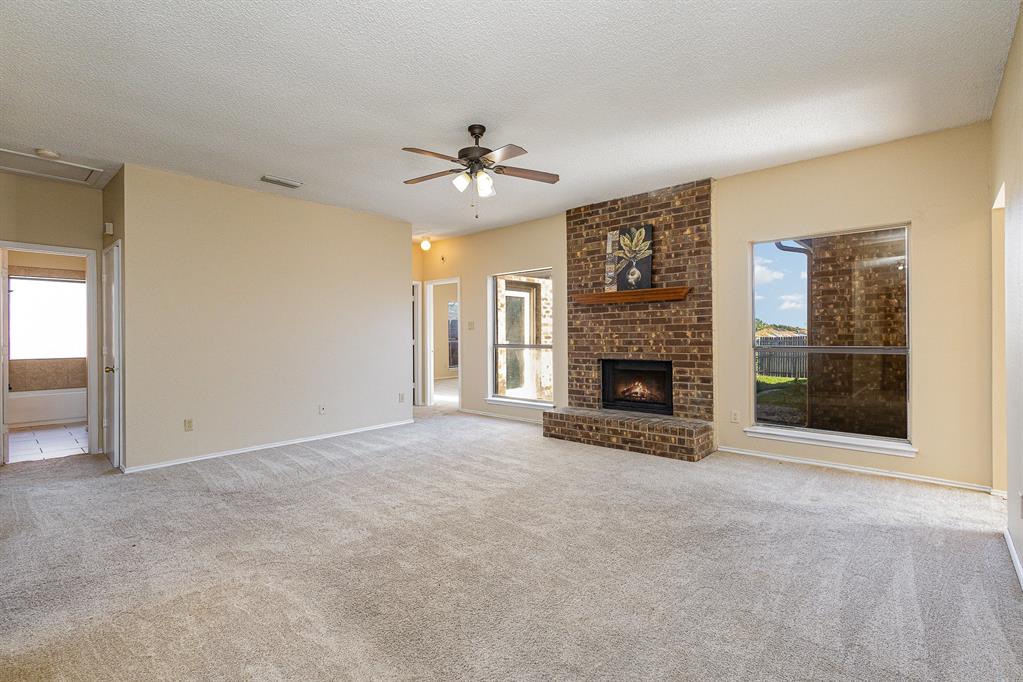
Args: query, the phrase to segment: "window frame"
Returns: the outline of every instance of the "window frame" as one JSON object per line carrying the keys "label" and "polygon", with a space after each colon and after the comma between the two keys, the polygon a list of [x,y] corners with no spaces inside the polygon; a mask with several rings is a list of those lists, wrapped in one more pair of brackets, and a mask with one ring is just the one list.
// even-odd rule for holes
{"label": "window frame", "polygon": [[[912,402],[911,269],[911,221],[772,239],[750,241],[748,247],[748,265],[750,302],[749,353],[751,425],[743,429],[747,435],[754,437],[908,457],[914,457],[917,451],[912,445]],[[782,344],[756,347],[756,283],[754,275],[756,245],[878,232],[898,228],[904,229],[906,285],[905,318],[906,346],[802,346]],[[756,353],[792,352],[793,351],[839,354],[858,355],[900,355],[906,357],[906,438],[897,438],[776,424],[757,420]],[[807,280],[807,306],[809,306],[809,280]]]}
{"label": "window frame", "polygon": [[[449,370],[459,369],[459,345],[461,341],[459,331],[460,318],[459,301],[449,301],[447,304],[447,310],[446,325],[448,330],[446,347],[447,353],[447,365]],[[451,338],[451,316],[452,306],[455,306],[455,337]],[[454,344],[454,365],[451,364],[452,358],[452,344]]]}
{"label": "window frame", "polygon": [[[13,291],[13,282],[18,280],[23,281],[64,283],[81,285],[84,291],[87,307],[89,294],[88,281],[83,279],[26,275],[7,275],[9,291],[8,296],[8,306],[10,301],[10,295]],[[9,360],[18,361],[57,360],[83,359],[88,360],[90,338],[88,326],[88,313],[84,333],[85,351],[83,355],[52,357],[14,357],[13,344],[9,342],[11,346],[8,350]],[[10,328],[7,333],[10,337]]]}
{"label": "window frame", "polygon": [[553,402],[533,399],[511,397],[496,394],[497,376],[496,378],[498,349],[550,349],[552,356],[552,365],[554,361],[555,338],[552,334],[552,342],[548,344],[498,343],[499,334],[497,328],[497,278],[516,275],[526,276],[532,273],[545,272],[550,274],[552,297],[552,315],[554,314],[553,303],[556,296],[556,286],[554,280],[554,269],[551,265],[531,268],[495,273],[487,276],[487,311],[488,315],[487,334],[487,393],[486,402],[498,405],[506,405],[538,409],[549,409],[555,406]]}

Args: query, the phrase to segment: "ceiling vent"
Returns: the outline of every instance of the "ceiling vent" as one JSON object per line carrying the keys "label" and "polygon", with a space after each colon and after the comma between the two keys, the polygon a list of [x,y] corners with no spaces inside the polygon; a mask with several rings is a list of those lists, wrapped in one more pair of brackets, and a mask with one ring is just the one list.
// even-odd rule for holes
{"label": "ceiling vent", "polygon": [[269,175],[264,175],[260,178],[262,182],[264,182],[281,186],[291,189],[296,189],[302,186],[303,183],[299,181],[275,176]]}
{"label": "ceiling vent", "polygon": [[28,154],[0,148],[0,169],[16,173],[72,182],[89,185],[97,184],[103,174],[103,170],[60,160],[41,158],[33,154]]}

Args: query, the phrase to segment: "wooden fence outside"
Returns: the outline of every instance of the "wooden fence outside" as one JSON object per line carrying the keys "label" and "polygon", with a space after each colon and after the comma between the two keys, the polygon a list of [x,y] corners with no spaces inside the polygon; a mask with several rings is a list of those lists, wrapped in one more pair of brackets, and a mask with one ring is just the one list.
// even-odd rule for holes
{"label": "wooden fence outside", "polygon": [[[795,378],[807,378],[807,353],[803,351],[774,351],[766,353],[754,352],[755,370],[756,375]],[[807,345],[807,338],[804,334],[803,335],[760,337],[755,338],[755,347],[802,346]]]}

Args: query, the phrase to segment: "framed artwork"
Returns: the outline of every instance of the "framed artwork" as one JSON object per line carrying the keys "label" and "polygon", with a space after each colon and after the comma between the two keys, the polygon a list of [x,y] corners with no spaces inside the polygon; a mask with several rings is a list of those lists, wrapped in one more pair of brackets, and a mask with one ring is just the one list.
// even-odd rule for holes
{"label": "framed artwork", "polygon": [[605,279],[605,291],[620,291],[651,288],[652,257],[652,244],[654,233],[654,225],[646,224],[641,226],[609,231],[606,244]]}

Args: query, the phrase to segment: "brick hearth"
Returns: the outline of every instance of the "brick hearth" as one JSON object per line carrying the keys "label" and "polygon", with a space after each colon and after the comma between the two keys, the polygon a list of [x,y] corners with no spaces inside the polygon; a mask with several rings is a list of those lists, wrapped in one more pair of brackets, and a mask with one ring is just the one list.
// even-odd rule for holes
{"label": "brick hearth", "polygon": [[[544,435],[682,459],[699,460],[713,450],[712,290],[711,267],[711,181],[704,180],[572,209],[567,212],[568,290],[568,406],[544,413]],[[607,231],[646,224],[655,225],[651,282],[654,287],[691,286],[692,290],[685,301],[584,304],[575,299],[577,294],[603,291]],[[601,358],[663,360],[672,361],[674,416],[655,416],[601,409]]]}
{"label": "brick hearth", "polygon": [[710,422],[670,416],[650,415],[627,411],[566,407],[544,412],[544,435],[548,437],[690,461],[697,461],[713,451],[713,426]]}

